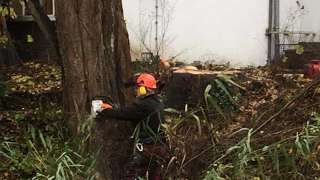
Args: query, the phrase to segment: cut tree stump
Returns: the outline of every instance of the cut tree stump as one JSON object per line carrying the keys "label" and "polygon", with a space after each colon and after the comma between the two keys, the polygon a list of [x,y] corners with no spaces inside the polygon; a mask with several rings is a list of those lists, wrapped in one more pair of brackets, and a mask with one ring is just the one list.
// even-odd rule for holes
{"label": "cut tree stump", "polygon": [[208,84],[213,80],[220,74],[229,75],[234,75],[240,73],[240,71],[219,71],[197,70],[193,70],[181,68],[182,69],[177,69],[172,72],[167,85],[167,93],[166,91],[167,96],[166,105],[169,107],[177,109],[183,109],[187,103],[189,107],[196,107],[200,105],[204,102],[204,92]]}

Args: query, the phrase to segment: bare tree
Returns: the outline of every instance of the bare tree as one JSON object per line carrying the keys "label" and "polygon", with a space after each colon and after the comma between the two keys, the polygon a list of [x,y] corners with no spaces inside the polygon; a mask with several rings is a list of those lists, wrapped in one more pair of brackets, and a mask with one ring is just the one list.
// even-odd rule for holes
{"label": "bare tree", "polygon": [[156,55],[157,54],[164,54],[167,50],[168,46],[172,43],[173,39],[169,35],[169,29],[174,12],[175,5],[176,1],[162,0],[158,0],[158,4],[154,6],[158,6],[158,13],[155,13],[156,10],[153,9],[149,10],[142,6],[142,2],[140,0],[139,15],[139,19],[138,30],[135,34],[139,42],[140,50],[142,52],[144,51],[151,52]]}

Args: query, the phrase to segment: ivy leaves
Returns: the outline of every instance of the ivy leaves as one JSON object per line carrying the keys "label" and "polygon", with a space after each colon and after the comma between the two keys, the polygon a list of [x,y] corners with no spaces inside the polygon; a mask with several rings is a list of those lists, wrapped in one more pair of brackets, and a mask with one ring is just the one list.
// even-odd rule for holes
{"label": "ivy leaves", "polygon": [[14,8],[6,6],[4,6],[0,5],[0,15],[2,16],[6,16],[4,17],[8,16],[13,19],[17,18],[17,15],[14,9]]}

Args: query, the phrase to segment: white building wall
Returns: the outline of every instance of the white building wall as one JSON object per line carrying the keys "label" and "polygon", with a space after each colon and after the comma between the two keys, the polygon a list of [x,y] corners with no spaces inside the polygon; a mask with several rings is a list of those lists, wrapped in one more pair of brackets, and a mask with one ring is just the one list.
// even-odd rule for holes
{"label": "white building wall", "polygon": [[[188,61],[201,60],[203,56],[207,59],[213,58],[217,61],[229,61],[235,65],[262,65],[266,63],[267,55],[267,38],[265,35],[268,24],[268,17],[269,11],[268,4],[268,0],[205,0],[198,1],[192,0],[170,0],[171,3],[175,3],[173,14],[169,31],[169,35],[173,40],[166,52],[166,57],[173,56],[182,51],[184,52],[178,59]],[[154,14],[154,0],[123,0],[125,16],[132,45],[138,44],[137,36],[139,24],[139,17],[143,16],[152,18]],[[293,29],[320,32],[320,11],[316,11],[320,6],[320,0],[300,0],[305,7],[304,15],[299,16],[297,21],[293,22]],[[281,27],[283,29],[293,11],[296,11],[297,7],[296,0],[281,0]],[[153,39],[148,40],[153,42]]]}

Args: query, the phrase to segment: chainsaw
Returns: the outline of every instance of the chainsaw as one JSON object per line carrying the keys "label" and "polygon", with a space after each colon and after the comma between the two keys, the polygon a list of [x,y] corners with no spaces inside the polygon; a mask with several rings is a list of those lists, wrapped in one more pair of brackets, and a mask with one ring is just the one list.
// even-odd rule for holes
{"label": "chainsaw", "polygon": [[91,102],[91,115],[94,117],[96,117],[97,113],[100,112],[105,109],[110,109],[116,107],[118,107],[118,105],[117,105],[113,103],[112,104],[112,99],[110,97],[104,96],[96,96]]}

